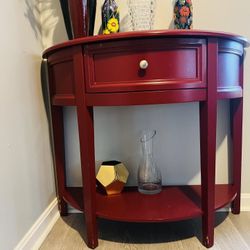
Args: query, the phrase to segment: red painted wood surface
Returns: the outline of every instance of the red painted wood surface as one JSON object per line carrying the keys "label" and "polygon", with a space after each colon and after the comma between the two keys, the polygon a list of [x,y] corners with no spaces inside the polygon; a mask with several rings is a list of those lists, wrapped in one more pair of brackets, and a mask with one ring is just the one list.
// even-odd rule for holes
{"label": "red painted wood surface", "polygon": [[[51,69],[51,74],[54,79],[52,87],[53,104],[63,106],[76,105],[74,79],[72,74],[73,70],[72,54],[77,47],[81,47],[84,54],[84,66],[86,74],[85,84],[87,93],[107,93],[149,90],[153,91],[158,90],[191,89],[205,88],[207,83],[206,63],[207,61],[207,39],[216,35],[208,31],[207,37],[204,32],[162,32],[146,32],[139,32],[130,37],[125,34],[116,35],[106,39],[107,36],[97,36],[93,38],[88,37],[79,39],[53,47],[54,50],[50,49],[43,55],[48,58],[48,62]],[[219,99],[232,98],[242,97],[242,90],[239,77],[244,45],[247,44],[245,39],[225,34],[220,34],[218,41],[218,73],[217,94]],[[141,59],[147,59],[149,62],[149,67],[145,70],[140,70],[138,65]],[[176,95],[177,102],[186,102],[185,97],[183,101]],[[92,96],[91,99],[99,99]],[[145,38],[141,39],[144,33]],[[195,101],[193,97],[191,101]],[[199,97],[196,101],[200,101]],[[134,38],[133,42],[130,40]]]}
{"label": "red painted wood surface", "polygon": [[63,111],[61,107],[55,107],[55,106],[51,108],[52,122],[53,129],[54,149],[54,160],[55,164],[57,189],[58,201],[59,213],[60,211],[61,216],[67,215],[68,211],[67,210],[67,204],[63,198],[64,192],[65,192],[66,180],[65,166],[64,147],[64,137],[63,116]]}
{"label": "red painted wood surface", "polygon": [[118,41],[122,40],[127,39],[131,40],[140,38],[140,39],[161,37],[178,37],[182,38],[185,37],[189,37],[196,38],[194,37],[203,38],[214,37],[219,39],[235,41],[241,44],[245,47],[248,47],[250,44],[248,39],[242,36],[235,34],[231,33],[211,31],[199,30],[153,30],[149,31],[125,32],[111,34],[107,36],[108,35],[101,35],[91,36],[84,38],[80,38],[61,43],[53,46],[45,50],[42,57],[46,58],[52,53],[53,53],[57,50],[81,44],[88,44],[93,42],[96,43],[106,41]]}
{"label": "red painted wood surface", "polygon": [[[108,92],[129,91],[167,89],[200,88],[204,88],[206,84],[206,39],[196,39],[158,38],[152,39],[134,40],[132,43],[127,41],[113,42],[108,42],[99,44],[87,45],[84,51],[86,61],[85,68],[86,73],[87,92]],[[142,60],[148,61],[148,67],[142,70],[139,65]]]}
{"label": "red painted wood surface", "polygon": [[[89,247],[94,248],[98,245],[98,229],[96,223],[96,216],[108,219],[126,221],[148,222],[163,221],[173,221],[202,216],[203,244],[207,247],[212,247],[214,239],[214,211],[231,202],[233,213],[240,213],[240,193],[242,126],[243,80],[243,53],[244,47],[249,46],[247,39],[233,34],[201,31],[178,31],[151,31],[120,33],[108,36],[96,36],[77,39],[48,48],[42,56],[48,59],[49,82],[52,107],[52,120],[53,124],[58,193],[61,206],[61,214],[67,214],[67,203],[84,212],[86,224],[86,242]],[[190,102],[199,101],[200,107],[201,186],[165,187],[162,193],[152,196],[145,196],[132,189],[126,189],[121,195],[109,197],[96,193],[95,168],[93,106],[100,106],[139,105]],[[217,103],[218,99],[230,99],[231,107],[232,159],[232,169],[233,183],[229,185],[215,185],[216,129]],[[63,128],[63,119],[62,106],[76,106],[78,121],[83,188],[70,188],[66,186],[65,179]],[[138,68],[138,64],[143,58],[149,62],[149,68],[142,70]]]}
{"label": "red painted wood surface", "polygon": [[[241,186],[241,173],[242,151],[242,133],[243,111],[243,96],[242,98],[234,99],[230,100],[230,113],[231,123],[232,149],[233,149],[232,154],[232,171],[233,183],[235,187],[235,190],[237,190],[237,194],[236,197],[232,203],[232,211],[235,215],[240,213]],[[244,67],[243,56],[240,61],[239,80],[240,85],[243,89]]]}
{"label": "red painted wood surface", "polygon": [[[137,191],[137,187],[126,187],[124,191],[120,194],[111,196],[107,196],[97,192],[96,197],[97,208],[96,213],[97,217],[120,221],[141,222],[162,222],[175,221],[202,216],[201,201],[201,185],[192,185],[190,186],[170,186],[164,187],[162,192],[156,195],[149,196],[141,194]],[[215,201],[214,210],[217,210],[227,205],[234,199],[236,194],[233,185],[221,184],[215,186]],[[82,196],[82,187],[68,187],[63,198],[75,208],[83,212],[84,212],[84,204]]]}
{"label": "red painted wood surface", "polygon": [[215,179],[216,138],[217,110],[217,81],[218,77],[217,73],[218,61],[218,40],[215,38],[209,38],[207,51],[208,55],[208,60],[209,62],[207,68],[208,81],[207,88],[207,96],[206,101],[200,103],[200,134],[201,168],[202,199],[202,207],[203,213],[202,217],[203,237],[203,242],[205,246],[210,247],[213,245],[214,239],[214,211]]}
{"label": "red painted wood surface", "polygon": [[232,206],[232,211],[235,215],[240,213],[240,204],[241,182],[241,172],[242,150],[242,128],[243,106],[243,100],[244,99],[240,98],[239,99],[235,99],[231,100],[230,105],[231,126],[232,144],[232,159],[233,169],[232,173],[233,183],[237,191],[237,195],[235,200],[233,201]]}
{"label": "red painted wood surface", "polygon": [[86,239],[87,245],[92,248],[95,248],[98,244],[97,236],[96,213],[96,200],[94,199],[96,190],[95,171],[94,143],[94,135],[93,112],[93,107],[87,107],[86,102],[86,97],[84,93],[85,86],[83,81],[84,77],[82,50],[81,52],[80,46],[74,57],[74,77],[78,84],[75,85],[76,91],[77,112],[79,137],[80,146],[81,168],[82,172],[83,192],[84,208],[85,213],[86,233],[87,231]]}
{"label": "red painted wood surface", "polygon": [[86,104],[89,106],[116,106],[127,105],[156,104],[175,103],[188,102],[201,101],[206,99],[206,90],[202,89],[190,89],[186,90],[178,90],[156,91],[148,92],[150,91],[122,93],[86,94]]}

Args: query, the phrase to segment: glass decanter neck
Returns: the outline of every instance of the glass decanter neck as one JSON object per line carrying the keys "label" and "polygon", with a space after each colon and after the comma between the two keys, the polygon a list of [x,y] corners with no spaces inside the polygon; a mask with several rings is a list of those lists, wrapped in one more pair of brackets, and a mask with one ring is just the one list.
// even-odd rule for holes
{"label": "glass decanter neck", "polygon": [[156,134],[156,130],[143,130],[141,134],[140,141],[142,145],[142,151],[143,155],[152,155],[153,151],[153,139]]}

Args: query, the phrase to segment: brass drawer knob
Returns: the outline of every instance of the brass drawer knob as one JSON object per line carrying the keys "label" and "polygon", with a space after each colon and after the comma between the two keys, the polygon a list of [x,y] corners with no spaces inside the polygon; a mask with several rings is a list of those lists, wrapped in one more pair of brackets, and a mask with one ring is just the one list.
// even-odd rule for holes
{"label": "brass drawer knob", "polygon": [[147,68],[149,64],[148,64],[147,60],[141,60],[139,64],[140,68],[142,69],[146,69]]}

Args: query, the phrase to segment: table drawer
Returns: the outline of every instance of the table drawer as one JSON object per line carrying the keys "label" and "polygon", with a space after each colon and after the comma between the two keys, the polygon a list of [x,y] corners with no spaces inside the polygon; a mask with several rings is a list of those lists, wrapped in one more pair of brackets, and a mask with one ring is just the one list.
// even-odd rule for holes
{"label": "table drawer", "polygon": [[[173,38],[171,39],[159,38],[144,40],[131,40],[111,42],[104,42],[100,44],[93,44],[87,45],[84,49],[85,59],[86,92],[113,92],[128,91],[173,89],[190,88],[201,88],[205,87],[206,81],[206,39],[195,39]],[[144,70],[142,66],[147,66]]]}

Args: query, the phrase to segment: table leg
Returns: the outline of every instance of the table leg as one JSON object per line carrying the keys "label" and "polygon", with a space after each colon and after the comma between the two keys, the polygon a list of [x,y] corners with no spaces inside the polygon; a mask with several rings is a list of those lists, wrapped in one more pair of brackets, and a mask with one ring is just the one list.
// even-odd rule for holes
{"label": "table leg", "polygon": [[235,215],[240,213],[240,202],[241,184],[240,186],[241,180],[241,172],[242,150],[242,127],[243,105],[243,101],[242,97],[237,99],[232,99],[230,102],[230,107],[231,125],[232,147],[232,167],[233,171],[232,176],[233,180],[233,184],[235,188],[236,193],[236,197],[232,203],[232,211]]}
{"label": "table leg", "polygon": [[84,212],[85,219],[86,225],[86,241],[87,245],[91,248],[95,248],[98,244],[97,230],[96,217],[96,203],[95,199],[96,195],[95,167],[94,146],[94,139],[93,116],[93,107],[87,107],[83,105],[79,105],[77,108],[78,116],[79,142],[80,141],[81,166],[82,170],[83,190]]}
{"label": "table leg", "polygon": [[64,138],[63,116],[63,108],[58,106],[52,106],[51,109],[51,113],[53,132],[53,139],[54,149],[53,147],[54,155],[55,169],[57,174],[56,175],[58,201],[58,205],[59,211],[61,216],[64,216],[68,214],[67,205],[63,198],[63,195],[65,191],[66,180],[65,169],[65,159]]}
{"label": "table leg", "polygon": [[214,208],[215,186],[215,166],[216,144],[216,103],[209,105],[208,102],[200,102],[200,137],[201,159],[201,169],[202,203],[202,207],[203,213],[202,220],[203,240],[203,244],[207,247],[213,246],[214,240],[214,221],[215,213]]}

